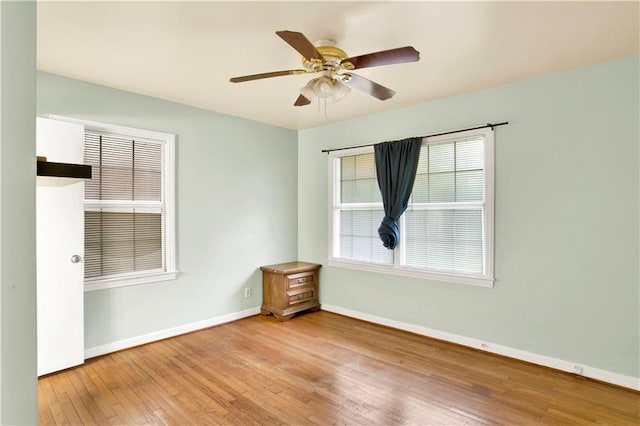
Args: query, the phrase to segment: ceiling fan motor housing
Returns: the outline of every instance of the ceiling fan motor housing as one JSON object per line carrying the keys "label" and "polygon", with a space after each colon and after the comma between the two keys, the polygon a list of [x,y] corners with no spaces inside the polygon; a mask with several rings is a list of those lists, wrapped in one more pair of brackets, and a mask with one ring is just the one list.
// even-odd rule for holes
{"label": "ceiling fan motor housing", "polygon": [[348,62],[342,63],[342,61],[348,57],[347,53],[343,50],[337,47],[335,40],[326,39],[317,41],[315,45],[317,50],[322,56],[324,60],[309,60],[305,58],[302,59],[303,66],[307,69],[314,72],[327,71],[333,73],[340,71],[340,69],[353,69],[353,65]]}

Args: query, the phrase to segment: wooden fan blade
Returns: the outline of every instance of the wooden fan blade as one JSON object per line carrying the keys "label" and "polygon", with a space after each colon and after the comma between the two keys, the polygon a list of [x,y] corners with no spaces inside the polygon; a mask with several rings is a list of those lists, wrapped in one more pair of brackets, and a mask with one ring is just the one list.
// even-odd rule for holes
{"label": "wooden fan blade", "polygon": [[394,96],[396,92],[390,89],[370,80],[358,75],[349,73],[350,74],[343,74],[348,76],[349,78],[343,81],[347,86],[360,90],[380,100],[385,100],[390,98]]}
{"label": "wooden fan blade", "polygon": [[300,69],[298,70],[289,70],[270,72],[251,75],[242,76],[238,77],[234,77],[230,79],[230,82],[236,83],[254,80],[275,77],[289,75],[304,74],[308,72],[308,71]]}
{"label": "wooden fan blade", "polygon": [[308,60],[316,59],[317,60],[323,60],[322,56],[315,47],[303,34],[299,32],[288,31],[278,31],[275,33],[302,55],[302,56]]}
{"label": "wooden fan blade", "polygon": [[340,62],[344,64],[347,62],[352,63],[355,69],[402,63],[419,61],[420,55],[418,51],[410,45],[405,47],[399,48],[376,52],[362,55],[345,59]]}
{"label": "wooden fan blade", "polygon": [[300,94],[296,101],[295,100],[294,106],[303,106],[307,105],[311,103],[311,101],[301,94]]}

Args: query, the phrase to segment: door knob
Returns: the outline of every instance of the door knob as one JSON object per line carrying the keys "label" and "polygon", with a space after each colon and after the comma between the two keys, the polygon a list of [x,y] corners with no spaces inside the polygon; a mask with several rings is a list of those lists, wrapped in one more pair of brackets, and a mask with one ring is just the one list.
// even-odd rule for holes
{"label": "door knob", "polygon": [[82,260],[81,256],[77,255],[73,255],[71,258],[71,262],[74,263],[78,263]]}

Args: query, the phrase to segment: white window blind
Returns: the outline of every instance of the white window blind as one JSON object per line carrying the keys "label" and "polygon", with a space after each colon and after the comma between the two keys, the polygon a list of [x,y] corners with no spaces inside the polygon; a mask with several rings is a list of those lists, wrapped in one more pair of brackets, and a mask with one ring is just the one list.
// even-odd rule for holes
{"label": "white window blind", "polygon": [[142,140],[86,130],[85,135],[85,163],[92,165],[92,179],[85,182],[85,280],[132,275],[151,272],[165,271],[165,248],[164,243],[165,201],[163,195],[164,145],[163,141]]}
{"label": "white window blind", "polygon": [[376,232],[384,216],[383,206],[376,176],[373,148],[360,148],[333,152],[330,156],[332,181],[331,204],[330,260],[338,266],[359,265],[358,269],[372,270],[433,278],[450,277],[444,280],[487,286],[491,286],[493,281],[492,250],[493,212],[493,132],[490,128],[431,138],[424,138],[416,178],[407,209],[399,221],[400,241],[395,250],[385,249]]}
{"label": "white window blind", "polygon": [[339,212],[340,230],[340,236],[339,257],[352,260],[384,264],[393,264],[393,252],[386,249],[380,242],[377,231],[378,227],[384,216],[381,197],[377,182],[375,167],[375,160],[373,152],[359,155],[349,156],[340,158],[340,203],[342,207]]}
{"label": "white window blind", "polygon": [[476,136],[470,138],[431,144],[425,143],[421,149],[419,165],[411,199],[405,215],[405,239],[406,265],[415,268],[448,272],[483,275],[484,271],[483,215],[484,199],[484,138]]}

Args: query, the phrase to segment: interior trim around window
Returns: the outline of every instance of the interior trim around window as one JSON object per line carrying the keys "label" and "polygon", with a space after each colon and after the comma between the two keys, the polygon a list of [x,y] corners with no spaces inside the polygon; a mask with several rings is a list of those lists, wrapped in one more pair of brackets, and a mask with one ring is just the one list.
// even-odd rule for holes
{"label": "interior trim around window", "polygon": [[128,275],[124,277],[101,278],[94,280],[85,280],[84,291],[86,292],[121,287],[137,285],[172,280],[176,279],[177,275],[177,271],[161,272],[152,273],[146,272],[137,276],[135,275]]}
{"label": "interior trim around window", "polygon": [[435,281],[475,286],[480,287],[493,288],[495,279],[473,276],[466,276],[458,274],[455,275],[415,269],[404,267],[400,268],[393,265],[381,265],[369,263],[349,261],[340,259],[328,259],[328,265],[335,267],[362,271],[392,275],[405,277],[418,278],[431,281]]}
{"label": "interior trim around window", "polygon": [[[394,263],[388,265],[364,262],[334,256],[338,251],[339,236],[337,234],[338,229],[335,223],[338,219],[336,212],[342,210],[356,210],[362,206],[354,205],[345,209],[338,198],[340,174],[339,159],[345,156],[350,156],[373,152],[373,146],[366,146],[345,150],[333,151],[329,153],[328,176],[328,266],[391,275],[416,278],[432,281],[468,285],[487,288],[493,288],[495,283],[494,272],[494,182],[495,167],[494,160],[494,133],[492,129],[484,128],[479,130],[462,131],[458,133],[442,136],[425,138],[423,143],[432,144],[448,143],[453,139],[457,140],[482,135],[484,139],[484,199],[482,203],[462,203],[463,207],[476,206],[484,206],[484,242],[486,246],[484,250],[484,273],[469,275],[462,272],[430,270],[412,268],[402,264],[400,259],[405,255],[400,244],[396,250]],[[440,205],[436,204],[418,206],[422,209],[436,209],[444,207],[451,207],[448,202]],[[404,213],[400,220],[404,220]],[[364,205],[370,203],[360,203]]]}
{"label": "interior trim around window", "polygon": [[162,185],[163,203],[152,202],[140,203],[118,202],[110,203],[111,207],[105,208],[100,201],[85,200],[85,211],[90,211],[96,209],[101,210],[119,211],[115,205],[119,204],[123,207],[135,207],[142,212],[156,212],[160,206],[164,204],[164,257],[163,262],[164,270],[143,271],[138,273],[130,273],[105,277],[99,277],[84,280],[84,292],[165,281],[175,280],[178,275],[176,253],[176,208],[175,185],[175,153],[176,135],[174,134],[131,127],[87,120],[55,115],[49,115],[47,118],[80,124],[87,130],[132,138],[164,144],[164,167],[162,175]]}

